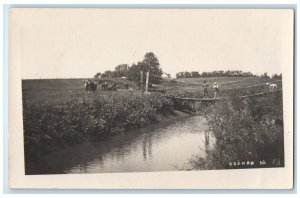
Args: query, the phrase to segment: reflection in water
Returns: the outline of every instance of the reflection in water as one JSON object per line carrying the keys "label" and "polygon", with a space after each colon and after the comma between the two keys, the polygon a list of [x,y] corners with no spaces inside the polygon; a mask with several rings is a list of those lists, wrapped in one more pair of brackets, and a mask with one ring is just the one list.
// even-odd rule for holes
{"label": "reflection in water", "polygon": [[145,162],[148,159],[152,159],[152,138],[148,136],[148,137],[143,138],[143,158]]}
{"label": "reflection in water", "polygon": [[187,169],[191,168],[188,163],[190,158],[196,155],[200,155],[205,158],[206,151],[210,146],[213,140],[211,133],[207,132],[208,128],[204,119],[200,116],[194,116],[176,122],[165,124],[153,125],[146,128],[137,130],[116,136],[112,137],[107,140],[99,142],[88,143],[52,153],[45,157],[36,168],[35,174],[78,173],[93,173],[112,172],[167,171],[182,169]]}

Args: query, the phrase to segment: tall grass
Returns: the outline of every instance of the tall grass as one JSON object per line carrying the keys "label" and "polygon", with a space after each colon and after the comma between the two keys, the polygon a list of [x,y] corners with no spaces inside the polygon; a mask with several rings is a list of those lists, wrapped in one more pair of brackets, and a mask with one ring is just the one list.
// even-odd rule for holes
{"label": "tall grass", "polygon": [[197,157],[191,161],[191,163],[195,169],[215,169],[230,168],[265,167],[284,166],[284,154],[283,123],[283,117],[282,94],[279,92],[266,97],[247,99],[234,98],[226,102],[222,101],[218,102],[206,108],[204,113],[214,136],[215,136],[216,142],[213,150],[207,150],[208,154],[206,158]]}
{"label": "tall grass", "polygon": [[42,102],[39,100],[30,100],[24,99],[23,104],[25,156],[25,160],[33,160],[37,159],[41,156],[57,149],[72,145],[90,141],[96,141],[104,138],[110,135],[121,133],[125,133],[130,129],[143,127],[155,121],[156,114],[161,113],[171,113],[173,109],[171,100],[158,93],[143,96],[131,94],[124,94],[102,95],[92,94],[66,95],[58,100],[46,100]]}

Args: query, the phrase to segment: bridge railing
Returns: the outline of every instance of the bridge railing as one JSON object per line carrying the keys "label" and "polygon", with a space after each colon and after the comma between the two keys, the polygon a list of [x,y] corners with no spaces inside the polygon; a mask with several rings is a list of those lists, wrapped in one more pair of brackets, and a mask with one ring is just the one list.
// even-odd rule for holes
{"label": "bridge railing", "polygon": [[[222,86],[219,86],[219,91],[217,94],[217,98],[228,98],[245,96],[252,95],[260,93],[266,93],[270,91],[269,86],[264,83],[263,84],[259,84],[245,87],[238,88],[222,89]],[[203,98],[204,96],[204,92],[202,87],[195,87],[191,88],[185,88],[169,90],[167,93],[171,96],[183,98]],[[214,98],[215,89],[211,88],[212,87],[208,88],[208,98]],[[277,87],[277,89],[282,89],[282,83],[280,82],[276,83]]]}

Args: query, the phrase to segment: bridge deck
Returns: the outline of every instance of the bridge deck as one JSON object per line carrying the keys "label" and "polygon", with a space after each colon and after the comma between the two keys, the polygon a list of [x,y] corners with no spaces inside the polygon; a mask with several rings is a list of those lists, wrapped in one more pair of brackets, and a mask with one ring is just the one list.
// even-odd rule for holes
{"label": "bridge deck", "polygon": [[[213,101],[228,100],[232,98],[215,98],[217,99],[213,98],[188,98],[172,97],[175,99],[179,100],[196,101],[211,101],[211,102]],[[272,92],[263,92],[250,95],[243,96],[239,96],[239,98],[244,99],[254,97],[261,96],[274,93],[275,92],[282,91],[282,89],[277,89],[279,90],[276,90]]]}
{"label": "bridge deck", "polygon": [[275,92],[282,91],[282,89],[277,89],[279,90],[275,90],[271,92],[263,92],[250,95],[244,96],[239,97],[242,98],[245,99],[243,98],[248,98],[252,97],[261,96],[274,93]]}
{"label": "bridge deck", "polygon": [[215,98],[217,99],[211,98],[184,98],[174,97],[174,99],[182,100],[197,101],[215,101],[222,100],[226,100],[226,98]]}

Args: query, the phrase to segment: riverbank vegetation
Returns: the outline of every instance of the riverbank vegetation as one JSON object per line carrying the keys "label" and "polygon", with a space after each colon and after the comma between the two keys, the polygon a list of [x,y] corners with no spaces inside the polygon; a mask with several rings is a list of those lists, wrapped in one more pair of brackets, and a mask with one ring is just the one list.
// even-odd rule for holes
{"label": "riverbank vegetation", "polygon": [[140,128],[156,121],[156,114],[168,114],[172,113],[172,103],[170,99],[164,97],[159,93],[154,93],[150,95],[141,96],[140,93],[135,93],[121,92],[121,93],[102,95],[104,94],[72,94],[68,93],[64,95],[57,95],[51,99],[51,96],[46,99],[45,94],[45,101],[41,103],[41,98],[34,100],[29,100],[24,97],[23,104],[24,130],[25,160],[33,160],[54,150],[81,143],[91,141],[96,141],[104,138],[110,135],[123,133],[130,129]]}
{"label": "riverbank vegetation", "polygon": [[221,101],[209,106],[204,110],[203,114],[206,118],[216,141],[213,150],[207,149],[207,154],[206,158],[200,157],[196,157],[191,160],[191,165],[196,169],[213,169],[236,168],[278,167],[284,166],[284,145],[283,122],[283,110],[282,95],[280,91],[264,97],[245,99],[235,98],[225,102]]}
{"label": "riverbank vegetation", "polygon": [[[207,159],[196,158],[191,162],[196,169],[226,168],[229,163],[236,160],[253,159],[264,159],[268,161],[274,160],[282,165],[283,159],[282,96],[271,94],[266,97],[240,100],[239,96],[260,92],[267,91],[265,83],[271,81],[264,78],[256,77],[243,78],[237,77],[218,77],[211,78],[163,80],[159,89],[164,90],[164,93],[154,92],[142,96],[136,85],[132,91],[123,89],[115,91],[108,91],[98,90],[94,93],[89,94],[84,92],[83,83],[86,79],[26,80],[22,82],[23,96],[24,144],[26,161],[33,161],[53,151],[81,143],[102,140],[112,135],[125,133],[132,129],[141,128],[157,121],[157,115],[164,115],[173,114],[175,109],[186,112],[202,114],[206,117],[217,140],[214,151],[209,151]],[[203,91],[202,84],[205,79],[210,84],[216,81],[220,84],[220,91],[218,97],[229,98],[229,100],[212,103],[200,103],[178,102],[172,98],[177,97],[192,97],[199,98],[203,97]],[[125,79],[104,79],[109,83],[130,84],[131,82]],[[213,97],[213,90],[209,88],[209,97]],[[269,156],[259,156],[266,152]],[[249,87],[256,83],[260,86]],[[276,82],[281,89],[281,82]]]}

